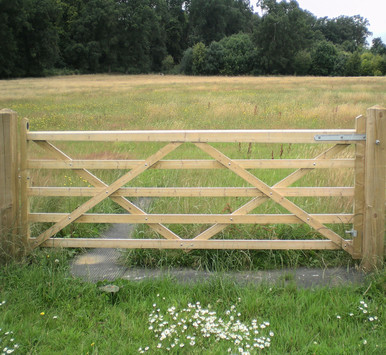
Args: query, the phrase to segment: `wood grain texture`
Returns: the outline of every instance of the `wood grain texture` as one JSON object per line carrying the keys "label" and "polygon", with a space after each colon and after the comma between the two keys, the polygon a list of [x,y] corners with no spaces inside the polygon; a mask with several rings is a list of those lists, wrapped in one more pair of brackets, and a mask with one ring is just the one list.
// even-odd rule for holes
{"label": "wood grain texture", "polygon": [[385,225],[385,186],[386,164],[386,109],[382,107],[376,106],[367,110],[366,129],[365,170],[365,190],[364,194],[365,202],[364,218],[363,239],[363,248],[362,265],[365,270],[373,270],[382,267],[384,255]]}

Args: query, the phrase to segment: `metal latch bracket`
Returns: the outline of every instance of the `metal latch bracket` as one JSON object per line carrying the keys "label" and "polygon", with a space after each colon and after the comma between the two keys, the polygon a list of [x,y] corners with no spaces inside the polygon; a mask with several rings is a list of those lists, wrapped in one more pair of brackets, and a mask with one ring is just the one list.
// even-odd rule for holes
{"label": "metal latch bracket", "polygon": [[341,135],[315,135],[314,138],[315,141],[362,141],[366,140],[366,134],[343,134]]}
{"label": "metal latch bracket", "polygon": [[345,231],[346,234],[351,234],[353,238],[357,237],[358,233],[357,230],[353,229]]}

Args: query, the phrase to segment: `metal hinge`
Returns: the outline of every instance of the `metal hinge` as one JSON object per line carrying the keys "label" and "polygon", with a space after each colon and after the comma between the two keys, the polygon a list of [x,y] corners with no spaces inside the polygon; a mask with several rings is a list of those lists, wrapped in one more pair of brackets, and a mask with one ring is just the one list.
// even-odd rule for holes
{"label": "metal hinge", "polygon": [[349,134],[343,135],[345,134],[341,135],[315,135],[314,138],[315,141],[361,141],[366,140],[366,134]]}
{"label": "metal hinge", "polygon": [[358,234],[357,231],[358,230],[352,229],[350,230],[345,231],[346,234],[351,234],[353,238],[357,237]]}

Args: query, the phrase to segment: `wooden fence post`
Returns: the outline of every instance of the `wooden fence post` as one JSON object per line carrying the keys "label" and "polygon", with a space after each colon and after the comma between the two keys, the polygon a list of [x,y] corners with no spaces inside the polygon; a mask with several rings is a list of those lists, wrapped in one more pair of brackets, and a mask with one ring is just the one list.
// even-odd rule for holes
{"label": "wooden fence post", "polygon": [[2,109],[0,112],[0,254],[3,260],[6,260],[14,257],[19,253],[20,243],[18,236],[19,218],[18,157],[17,113],[8,109]]}
{"label": "wooden fence post", "polygon": [[385,218],[385,185],[386,163],[386,109],[379,106],[375,106],[367,109],[366,130],[365,165],[365,192],[364,196],[365,200],[363,233],[362,263],[362,267],[367,271],[373,270],[382,267],[384,256]]}

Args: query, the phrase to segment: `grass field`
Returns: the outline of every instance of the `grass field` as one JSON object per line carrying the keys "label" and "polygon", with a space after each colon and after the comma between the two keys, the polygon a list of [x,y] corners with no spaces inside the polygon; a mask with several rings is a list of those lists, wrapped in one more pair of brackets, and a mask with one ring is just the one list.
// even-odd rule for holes
{"label": "grass field", "polygon": [[241,77],[228,77],[142,76],[122,76],[90,75],[4,81],[0,81],[0,105],[17,111],[19,115],[31,119],[31,130],[70,130],[83,129],[87,130],[142,129],[246,129],[291,128],[352,128],[354,118],[375,104],[385,105],[386,85],[386,78],[308,78],[284,77],[277,78]]}
{"label": "grass field", "polygon": [[[29,117],[31,130],[114,130],[157,129],[268,129],[291,128],[353,128],[355,116],[366,113],[366,109],[376,104],[386,105],[386,78],[376,78],[204,77],[168,76],[151,75],[141,76],[88,75],[0,81],[0,107],[12,108],[22,117]],[[228,171],[218,170],[206,171],[178,170],[168,171],[150,170],[133,180],[131,186],[245,186],[245,181]],[[75,158],[110,159],[142,159],[156,151],[160,144],[136,143],[85,143],[57,144],[68,154]],[[242,144],[218,144],[222,151],[232,157],[241,159],[252,158],[278,159],[287,158],[312,158],[325,149],[326,145],[255,144],[250,147],[246,142]],[[244,198],[176,198],[155,199],[149,208],[152,213],[228,213],[235,210],[250,199]],[[207,258],[197,261],[196,252],[187,255],[183,253],[169,254],[143,252],[129,252],[128,263],[134,266],[148,260],[146,266],[166,266],[178,258],[180,265],[196,264],[200,267],[214,267],[207,262],[215,259],[224,260],[229,256],[228,252],[217,254],[209,253]],[[312,236],[313,232],[308,227],[279,225],[264,227],[247,225],[240,228],[228,228],[218,237],[223,238],[239,237],[247,239],[257,235],[261,238],[278,237]],[[231,260],[246,259],[240,265],[247,263],[247,268],[266,267],[275,259],[277,265],[293,265],[315,261],[315,253],[287,253],[284,258],[271,252],[263,258],[261,252],[246,255],[238,252],[230,255]],[[288,198],[310,213],[350,213],[352,209],[352,198],[293,197]],[[353,170],[322,169],[311,173],[293,186],[353,186]],[[86,182],[69,171],[34,171],[31,182],[36,186],[88,186]],[[84,198],[32,198],[32,211],[46,211],[69,212],[87,199]],[[262,180],[271,185],[294,171],[289,169],[252,170]],[[209,158],[192,145],[186,144],[171,154],[169,158],[204,159]],[[208,226],[198,225],[173,225],[170,229],[187,238],[195,236]],[[73,235],[95,235],[95,229],[85,225],[71,226],[63,231],[62,236]],[[270,202],[259,207],[251,213],[286,213],[280,206]],[[93,212],[121,212],[116,204],[107,201],[94,208]],[[105,182],[112,182],[124,173],[117,171],[96,171]],[[148,227],[137,228],[137,236],[156,237]],[[334,252],[338,257],[334,262],[343,263],[351,262],[346,255]],[[343,236],[347,225],[335,225],[334,230]],[[32,234],[37,235],[46,225],[34,224]],[[352,149],[343,153],[343,157],[353,156]],[[33,154],[46,157],[40,150],[34,149]]]}
{"label": "grass field", "polygon": [[[43,250],[35,252],[21,263],[11,263],[0,270],[0,352],[7,354],[134,354],[138,353],[207,354],[382,354],[386,353],[384,300],[386,283],[384,270],[369,277],[363,285],[330,288],[298,289],[290,272],[276,285],[236,285],[220,273],[214,281],[197,284],[178,284],[172,279],[136,282],[116,280],[121,289],[115,297],[104,294],[93,284],[84,283],[69,276],[68,263],[75,251]],[[30,120],[31,130],[233,129],[328,128],[354,128],[354,118],[376,104],[386,106],[386,78],[252,78],[91,75],[0,81],[0,108],[10,108]],[[235,253],[230,251],[216,252],[166,253],[158,251],[130,251],[125,256],[127,264],[153,267],[188,266],[205,269],[227,270],[306,266],[352,265],[352,259],[345,252],[275,252]],[[167,175],[151,171],[134,182],[139,186],[239,186],[241,180],[223,172],[211,175],[179,171]],[[73,157],[98,158],[141,159],[156,149],[157,145],[125,143],[103,144],[78,143],[58,145]],[[236,158],[303,158],[315,156],[325,147],[310,147],[302,145],[254,145],[248,154],[248,144],[236,145],[220,146],[229,155]],[[225,213],[246,201],[231,199],[204,200],[175,198],[155,200],[149,208],[151,212],[209,213]],[[313,237],[308,227],[284,226],[229,228],[221,237],[252,237],[257,234],[264,237]],[[352,186],[352,172],[327,170],[311,174],[301,181],[302,186]],[[299,198],[294,200],[310,212],[349,212],[353,206],[350,198],[335,199]],[[31,177],[34,185],[53,186],[88,186],[74,175],[63,172],[38,171]],[[33,198],[32,211],[72,211],[83,199]],[[102,227],[81,225],[65,229],[63,235],[82,236],[95,236]],[[292,170],[254,171],[264,181],[273,184]],[[188,146],[174,153],[174,158],[204,158],[203,154]],[[181,225],[173,228],[188,236],[194,235],[201,227]],[[271,203],[261,207],[256,213],[284,212]],[[115,204],[105,203],[95,209],[103,212],[119,212]],[[118,172],[109,173],[97,172],[106,181],[112,181],[119,176]],[[139,227],[136,236],[152,236],[148,229]],[[46,156],[36,148],[32,153],[38,156]],[[344,233],[345,226],[337,226],[337,232]],[[43,226],[37,225],[32,232],[37,233]]]}

